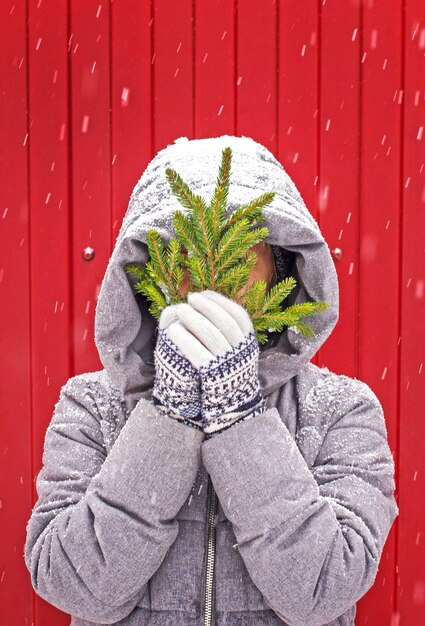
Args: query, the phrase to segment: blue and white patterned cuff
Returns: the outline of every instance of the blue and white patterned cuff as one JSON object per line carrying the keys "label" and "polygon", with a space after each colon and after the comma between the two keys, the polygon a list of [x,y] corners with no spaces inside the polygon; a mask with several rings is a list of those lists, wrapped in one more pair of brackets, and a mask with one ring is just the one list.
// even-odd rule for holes
{"label": "blue and white patterned cuff", "polygon": [[254,331],[251,331],[238,345],[231,348],[225,354],[216,356],[207,365],[199,367],[202,393],[202,415],[205,433],[207,438],[226,429],[237,422],[248,419],[266,410],[266,404],[261,392],[258,375],[259,345]]}
{"label": "blue and white patterned cuff", "polygon": [[158,333],[157,344],[154,356],[156,373],[152,395],[152,401],[157,407],[170,416],[202,431],[201,396],[200,380],[198,371],[168,336],[165,329],[159,328]]}

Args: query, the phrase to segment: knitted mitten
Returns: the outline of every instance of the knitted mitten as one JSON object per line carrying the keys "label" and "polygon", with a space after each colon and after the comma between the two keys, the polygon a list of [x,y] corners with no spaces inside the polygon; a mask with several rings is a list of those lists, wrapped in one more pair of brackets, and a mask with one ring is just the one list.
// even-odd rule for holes
{"label": "knitted mitten", "polygon": [[177,320],[176,309],[179,305],[173,305],[165,308],[161,314],[157,330],[157,340],[154,353],[154,361],[156,370],[152,395],[152,401],[160,410],[175,419],[202,431],[201,394],[199,373],[196,368],[172,340],[168,333],[170,325]]}
{"label": "knitted mitten", "polygon": [[[266,410],[265,401],[261,393],[258,374],[259,347],[251,319],[243,307],[223,295],[213,291],[207,290],[202,292],[188,294],[188,304],[182,304],[177,311],[181,324],[202,342],[204,350],[208,350],[208,356],[193,359],[190,351],[185,347],[185,354],[197,365],[200,377],[202,396],[202,409],[203,429],[207,438],[228,428],[236,423],[250,418]],[[172,333],[174,325],[169,329]]]}
{"label": "knitted mitten", "polygon": [[265,402],[261,394],[258,376],[258,359],[259,349],[257,340],[254,332],[250,332],[238,345],[233,347],[225,354],[216,356],[205,366],[199,368],[202,392],[202,415],[205,433],[207,438],[230,427],[236,423],[250,418],[266,410]]}

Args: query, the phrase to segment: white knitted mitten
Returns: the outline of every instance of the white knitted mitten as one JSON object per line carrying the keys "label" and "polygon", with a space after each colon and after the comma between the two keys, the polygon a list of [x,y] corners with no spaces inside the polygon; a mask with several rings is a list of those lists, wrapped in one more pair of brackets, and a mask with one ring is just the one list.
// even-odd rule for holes
{"label": "white knitted mitten", "polygon": [[201,292],[188,294],[188,303],[182,303],[176,311],[181,325],[171,324],[169,330],[173,340],[198,369],[201,383],[203,429],[207,438],[228,428],[236,423],[250,418],[266,410],[266,404],[261,392],[258,374],[259,347],[252,322],[247,312],[241,305],[217,292],[206,290]]}
{"label": "white knitted mitten", "polygon": [[170,326],[174,323],[178,324],[177,309],[180,304],[167,306],[161,313],[157,330],[157,340],[154,353],[154,361],[156,370],[152,395],[152,401],[160,410],[175,419],[202,431],[201,398],[200,377],[196,368],[172,340],[168,333]]}

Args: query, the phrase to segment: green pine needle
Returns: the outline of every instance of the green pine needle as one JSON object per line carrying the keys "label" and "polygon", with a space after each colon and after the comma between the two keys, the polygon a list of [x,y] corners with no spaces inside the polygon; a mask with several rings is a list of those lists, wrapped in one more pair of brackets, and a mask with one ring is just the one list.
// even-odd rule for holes
{"label": "green pine needle", "polygon": [[185,296],[180,295],[185,269],[191,282],[185,291],[215,290],[232,299],[240,301],[252,319],[257,339],[261,344],[267,341],[267,332],[282,331],[286,325],[308,337],[314,336],[313,330],[299,318],[314,315],[328,308],[327,302],[311,302],[295,304],[283,309],[281,304],[296,285],[295,278],[289,277],[275,285],[266,294],[267,286],[265,280],[255,280],[239,297],[239,292],[244,288],[257,261],[257,255],[249,249],[264,239],[269,233],[268,228],[258,226],[263,220],[262,209],[273,201],[276,192],[267,192],[239,207],[226,217],[232,155],[231,147],[223,149],[219,171],[210,204],[194,192],[173,168],[166,168],[165,174],[172,191],[186,211],[176,210],[173,214],[173,223],[176,237],[172,238],[165,249],[159,233],[153,229],[147,232],[149,259],[144,266],[134,263],[126,263],[124,270],[138,279],[133,288],[136,292],[144,294],[150,302],[149,312],[157,319],[167,305],[185,301]]}
{"label": "green pine needle", "polygon": [[237,292],[241,290],[243,286],[247,283],[249,276],[257,261],[257,255],[252,251],[247,253],[243,263],[239,263],[224,272],[221,273],[220,278],[216,283],[216,290],[230,298],[234,290],[236,281],[237,281],[238,286],[241,281],[243,281],[242,285],[237,288]]}
{"label": "green pine needle", "polygon": [[261,310],[265,299],[266,295],[267,284],[265,280],[260,279],[253,282],[251,286],[242,294],[242,301],[244,306],[253,320],[257,313],[257,312]]}
{"label": "green pine needle", "polygon": [[166,168],[165,173],[167,179],[173,192],[184,207],[193,211],[198,201],[203,202],[203,199],[192,192],[188,185],[185,183],[177,172],[171,168]]}
{"label": "green pine needle", "polygon": [[150,313],[155,317],[159,316],[163,308],[167,307],[167,301],[164,295],[158,287],[154,284],[145,280],[143,280],[135,285],[135,289],[137,293],[141,293],[147,297],[152,303],[149,309]]}
{"label": "green pine needle", "polygon": [[185,265],[192,283],[197,287],[199,291],[207,289],[209,284],[208,275],[208,271],[206,263],[203,258],[191,257],[185,260]]}
{"label": "green pine needle", "polygon": [[209,208],[212,213],[212,228],[214,239],[217,241],[222,230],[222,225],[224,220],[227,203],[230,180],[231,154],[231,149],[228,147],[223,150],[222,159],[216,184]]}
{"label": "green pine needle", "polygon": [[272,287],[266,297],[264,301],[263,309],[264,311],[275,307],[279,305],[279,303],[289,295],[296,284],[295,278],[291,277],[287,277],[282,281]]}
{"label": "green pine needle", "polygon": [[191,253],[196,256],[202,257],[203,254],[202,245],[197,242],[196,237],[196,233],[191,221],[180,211],[176,210],[173,215],[173,224],[179,240],[184,248],[185,248]]}
{"label": "green pine needle", "polygon": [[246,205],[243,205],[230,214],[228,218],[224,222],[223,226],[227,228],[241,219],[244,218],[248,219],[251,224],[262,219],[262,208],[272,202],[276,194],[274,191],[270,193],[266,193],[255,199]]}

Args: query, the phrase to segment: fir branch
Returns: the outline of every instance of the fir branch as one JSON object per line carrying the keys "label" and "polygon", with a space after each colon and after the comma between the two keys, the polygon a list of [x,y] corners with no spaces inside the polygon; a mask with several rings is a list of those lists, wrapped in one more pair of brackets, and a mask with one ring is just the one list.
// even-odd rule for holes
{"label": "fir branch", "polygon": [[176,238],[172,238],[169,243],[166,252],[169,273],[174,279],[176,270],[178,266],[178,263],[182,261],[182,256],[180,252],[180,246],[178,241]]}
{"label": "fir branch", "polygon": [[173,224],[179,240],[184,247],[194,255],[201,257],[203,256],[202,245],[198,243],[194,227],[192,223],[182,212],[178,210],[174,212],[173,219]]}
{"label": "fir branch", "polygon": [[289,315],[284,311],[277,312],[273,312],[263,313],[260,317],[256,318],[257,323],[256,328],[260,330],[266,330],[272,327],[274,331],[281,331],[286,324],[288,326],[293,324],[297,321],[297,317],[295,314]]}
{"label": "fir branch", "polygon": [[242,301],[250,316],[254,319],[256,316],[258,311],[262,310],[262,304],[265,298],[267,284],[265,280],[260,279],[253,282],[251,286],[242,294]]}
{"label": "fir branch", "polygon": [[236,294],[244,287],[248,280],[250,275],[256,264],[257,260],[257,255],[253,252],[248,252],[244,260],[244,263],[239,263],[224,272],[216,282],[216,289],[225,295]]}
{"label": "fir branch", "polygon": [[151,314],[158,320],[162,311],[167,305],[168,303],[164,295],[158,287],[153,283],[146,280],[143,280],[135,285],[135,289],[137,293],[141,293],[147,297],[151,302],[151,303],[148,309]]}
{"label": "fir branch", "polygon": [[325,302],[305,302],[292,305],[283,310],[259,311],[254,312],[253,317],[254,326],[256,330],[267,330],[271,332],[279,332],[283,330],[284,326],[295,326],[300,332],[306,336],[311,337],[312,329],[306,324],[300,321],[300,317],[315,315],[318,312],[327,309],[329,305]]}
{"label": "fir branch", "polygon": [[206,277],[206,281],[211,285],[211,289],[214,289],[214,259],[215,245],[212,220],[212,212],[207,210],[205,202],[202,199],[196,202],[196,206],[193,210],[193,228],[198,241],[202,243],[202,257],[205,262]]}
{"label": "fir branch", "polygon": [[[256,254],[249,249],[264,239],[270,233],[267,227],[257,227],[263,220],[262,209],[274,199],[276,192],[268,192],[235,209],[229,216],[225,217],[229,189],[232,154],[231,147],[223,149],[221,162],[211,202],[208,206],[202,197],[194,193],[175,170],[167,167],[165,174],[173,192],[184,207],[189,210],[188,216],[177,210],[172,216],[176,237],[172,238],[165,250],[159,233],[152,229],[147,234],[147,244],[150,256],[144,267],[131,262],[125,265],[125,270],[139,281],[134,285],[136,292],[143,293],[151,302],[149,310],[157,320],[166,305],[181,302],[186,296],[180,294],[183,279],[183,269],[187,270],[191,283],[187,290],[215,290],[230,298],[237,299],[240,291],[245,287],[257,260]],[[267,283],[263,280],[254,281],[239,298],[251,317],[259,343],[264,343],[267,339],[266,331],[280,331],[287,325],[310,338],[314,333],[312,329],[299,318],[314,315],[330,306],[325,302],[297,303],[282,310],[281,303],[289,294],[297,283],[292,276],[272,287],[266,296]],[[182,253],[185,249],[187,257]]]}
{"label": "fir branch", "polygon": [[150,229],[147,233],[147,243],[150,255],[150,261],[148,271],[151,269],[150,275],[155,279],[155,274],[161,280],[172,296],[178,296],[170,274],[166,255],[161,237],[159,233],[153,229]]}
{"label": "fir branch", "polygon": [[293,311],[300,316],[311,316],[316,314],[316,312],[325,310],[329,308],[329,304],[326,302],[317,301],[319,302],[304,302],[298,303],[288,306],[284,311],[291,315]]}
{"label": "fir branch", "polygon": [[224,220],[228,197],[230,178],[230,172],[232,155],[230,147],[227,147],[223,150],[221,163],[217,180],[212,199],[209,208],[212,212],[212,227],[214,240],[217,241],[223,227],[223,220]]}
{"label": "fir branch", "polygon": [[140,280],[145,279],[147,274],[145,266],[141,266],[135,263],[130,262],[125,264],[124,268],[126,273],[128,273],[134,276]]}
{"label": "fir branch", "polygon": [[244,218],[230,227],[230,228],[223,236],[217,248],[215,259],[216,270],[222,272],[225,268],[239,260],[249,248],[258,243],[269,233],[268,228],[264,227],[254,231],[249,229],[250,225],[247,219]]}
{"label": "fir branch", "polygon": [[187,267],[188,271],[191,281],[200,291],[209,288],[208,274],[208,270],[205,262],[203,258],[195,257],[188,257],[185,261],[185,266]]}
{"label": "fir branch", "polygon": [[180,175],[172,168],[166,168],[165,173],[167,179],[173,192],[184,207],[192,211],[193,211],[198,201],[204,201],[201,197],[193,193],[188,184],[184,182]]}
{"label": "fir branch", "polygon": [[147,279],[154,284],[158,284],[164,293],[167,291],[167,286],[162,276],[157,273],[150,258],[146,263],[145,267],[147,275]]}
{"label": "fir branch", "polygon": [[298,320],[293,326],[306,337],[311,338],[314,336],[314,330],[308,325]]}
{"label": "fir branch", "polygon": [[260,345],[265,343],[267,340],[267,334],[264,332],[256,331],[256,338]]}
{"label": "fir branch", "polygon": [[205,213],[207,208],[205,201],[201,196],[193,193],[189,186],[175,170],[171,168],[166,168],[165,173],[172,190],[182,205],[190,211],[191,215],[191,235],[193,243],[198,249],[197,253],[206,256],[207,245],[203,229],[199,221],[199,217]]}
{"label": "fir branch", "polygon": [[268,293],[264,300],[263,310],[267,310],[272,308],[278,306],[280,302],[286,298],[291,292],[296,285],[296,280],[292,277],[288,277],[278,283],[271,288]]}
{"label": "fir branch", "polygon": [[180,243],[176,238],[172,238],[169,243],[166,252],[168,267],[168,272],[174,287],[174,292],[171,293],[171,301],[174,303],[180,301],[179,293],[183,280],[183,271],[181,266],[183,261],[183,256],[180,249]]}
{"label": "fir branch", "polygon": [[263,194],[249,203],[240,207],[230,214],[222,226],[226,229],[241,219],[247,219],[251,223],[262,220],[263,217],[262,212],[262,208],[271,202],[277,194],[274,192]]}

